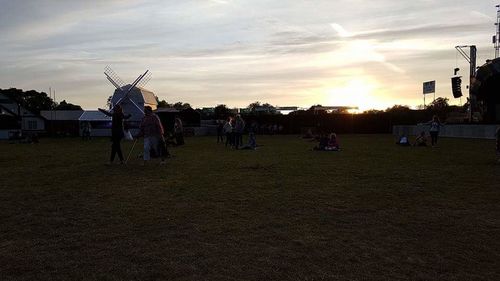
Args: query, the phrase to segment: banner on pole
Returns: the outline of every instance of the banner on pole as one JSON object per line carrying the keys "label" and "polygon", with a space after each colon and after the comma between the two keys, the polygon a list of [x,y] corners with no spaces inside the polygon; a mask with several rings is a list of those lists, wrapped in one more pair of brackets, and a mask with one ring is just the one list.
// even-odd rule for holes
{"label": "banner on pole", "polygon": [[424,95],[428,94],[435,93],[435,81],[428,81],[423,83],[423,93]]}

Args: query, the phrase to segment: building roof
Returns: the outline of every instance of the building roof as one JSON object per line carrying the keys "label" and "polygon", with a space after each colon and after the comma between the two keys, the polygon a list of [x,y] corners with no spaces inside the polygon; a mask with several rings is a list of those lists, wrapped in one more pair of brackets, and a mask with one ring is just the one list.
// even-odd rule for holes
{"label": "building roof", "polygon": [[149,104],[150,105],[157,105],[157,102],[156,97],[153,92],[148,90],[141,87],[135,87],[138,88],[140,90],[143,96],[145,103]]}
{"label": "building roof", "polygon": [[43,117],[48,120],[67,121],[78,121],[81,116],[84,112],[85,111],[77,110],[55,110],[53,111],[41,111],[40,114]]}
{"label": "building roof", "polygon": [[78,120],[83,121],[110,121],[113,119],[112,118],[97,110],[87,110],[89,111],[84,111],[82,115],[80,116]]}

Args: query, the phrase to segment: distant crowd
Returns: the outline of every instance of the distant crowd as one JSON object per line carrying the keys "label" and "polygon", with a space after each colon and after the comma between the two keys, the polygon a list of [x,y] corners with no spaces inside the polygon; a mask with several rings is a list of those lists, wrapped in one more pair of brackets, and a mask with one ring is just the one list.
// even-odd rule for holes
{"label": "distant crowd", "polygon": [[[117,104],[111,111],[99,110],[112,118],[111,135],[111,151],[108,164],[112,164],[117,156],[120,164],[124,164],[128,161],[136,143],[125,158],[121,148],[122,139],[131,140],[144,139],[143,151],[140,155],[144,164],[155,158],[159,159],[159,163],[163,166],[166,158],[172,156],[167,149],[169,145],[177,146],[184,145],[184,132],[183,124],[180,118],[176,116],[173,131],[166,132],[158,116],[152,112],[152,108],[147,105],[144,109],[144,116],[140,124],[139,133],[133,137],[125,121],[132,116],[125,114],[121,106]],[[255,150],[259,147],[256,137],[257,133],[273,135],[283,131],[283,126],[278,124],[264,124],[260,125],[254,121],[247,125],[241,115],[229,116],[226,120],[216,120],[217,143],[236,150]],[[399,135],[396,144],[400,146],[413,147],[437,147],[441,128],[446,125],[436,115],[429,122],[418,124],[429,129],[421,131],[413,138],[406,134]],[[311,150],[318,151],[341,151],[339,136],[333,131],[327,131],[316,128],[317,132],[313,134],[312,129],[308,129],[303,138],[316,142]],[[38,134],[24,134],[20,132],[9,137],[11,142],[24,143],[39,143]],[[83,140],[90,140],[92,128],[90,122],[83,122],[81,126]],[[497,160],[500,164],[500,126],[495,132]],[[247,140],[244,144],[244,136],[248,133]]]}

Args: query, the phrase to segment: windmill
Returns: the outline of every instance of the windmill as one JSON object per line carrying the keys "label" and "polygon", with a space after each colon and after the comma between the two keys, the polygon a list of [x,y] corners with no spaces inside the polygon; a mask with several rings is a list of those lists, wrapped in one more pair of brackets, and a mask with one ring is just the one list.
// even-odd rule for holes
{"label": "windmill", "polygon": [[144,115],[144,106],[150,106],[154,111],[157,106],[157,99],[153,92],[150,91],[143,88],[151,78],[151,73],[148,69],[130,84],[126,84],[108,65],[105,69],[104,74],[109,82],[116,88],[111,98],[109,111],[112,111],[114,107],[118,104],[122,106],[124,112],[131,115],[127,123],[133,128],[137,128]]}

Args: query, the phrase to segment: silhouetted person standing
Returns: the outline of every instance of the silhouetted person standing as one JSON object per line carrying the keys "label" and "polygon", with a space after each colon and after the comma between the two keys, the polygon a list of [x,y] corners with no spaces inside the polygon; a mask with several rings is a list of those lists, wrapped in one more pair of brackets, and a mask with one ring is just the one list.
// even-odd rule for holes
{"label": "silhouetted person standing", "polygon": [[441,123],[437,115],[434,115],[432,120],[427,123],[430,127],[429,131],[431,138],[431,144],[433,148],[436,144],[437,146],[438,137],[440,130],[440,129],[443,124],[444,123]]}
{"label": "silhouetted person standing", "polygon": [[243,134],[245,126],[245,123],[241,116],[242,115],[237,115],[235,120],[234,133],[234,145],[237,150],[242,144],[243,142]]}
{"label": "silhouetted person standing", "polygon": [[183,126],[182,122],[180,118],[176,117],[175,119],[174,126],[174,133],[176,141],[176,145],[184,145],[183,128]]}
{"label": "silhouetted person standing", "polygon": [[137,137],[144,136],[144,144],[143,165],[151,159],[151,151],[153,150],[154,154],[161,157],[161,165],[165,164],[165,153],[162,152],[159,146],[161,140],[163,140],[164,129],[159,118],[153,112],[151,106],[145,106],[144,114],[145,114],[141,122],[139,135]]}
{"label": "silhouetted person standing", "polygon": [[225,145],[227,148],[228,144],[231,146],[232,146],[232,133],[233,129],[232,122],[232,118],[230,117],[229,116],[223,127],[223,130],[226,136],[226,140]]}
{"label": "silhouetted person standing", "polygon": [[217,120],[217,143],[224,143],[224,137],[223,139],[224,129],[224,122],[221,120]]}
{"label": "silhouetted person standing", "polygon": [[108,116],[112,116],[112,132],[111,137],[112,145],[111,154],[110,158],[109,165],[113,163],[115,156],[118,155],[121,164],[123,164],[123,156],[121,148],[121,141],[124,136],[124,120],[130,118],[130,114],[126,115],[123,113],[123,109],[120,105],[116,105],[113,109],[113,113],[110,113],[104,110],[99,110]]}

